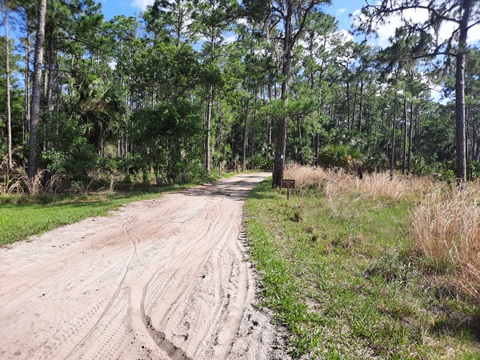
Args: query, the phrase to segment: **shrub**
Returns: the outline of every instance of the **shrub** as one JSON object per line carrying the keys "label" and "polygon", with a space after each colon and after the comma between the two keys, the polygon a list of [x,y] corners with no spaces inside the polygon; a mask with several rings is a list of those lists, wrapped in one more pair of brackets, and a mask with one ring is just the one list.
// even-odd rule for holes
{"label": "shrub", "polygon": [[268,159],[264,156],[257,154],[251,159],[251,167],[254,169],[272,169],[273,167],[273,160]]}
{"label": "shrub", "polygon": [[361,159],[361,155],[359,151],[355,149],[351,148],[348,145],[338,144],[336,145],[329,145],[322,150],[319,154],[319,162],[324,166],[328,168],[333,168],[338,167],[346,169],[349,167],[352,162],[358,161]]}

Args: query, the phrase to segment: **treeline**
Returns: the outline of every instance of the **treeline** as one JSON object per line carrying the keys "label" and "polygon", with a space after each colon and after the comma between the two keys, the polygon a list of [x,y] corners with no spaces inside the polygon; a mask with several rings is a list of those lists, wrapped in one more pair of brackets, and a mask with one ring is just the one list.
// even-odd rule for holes
{"label": "treeline", "polygon": [[[142,176],[146,183],[151,173],[161,183],[184,182],[224,169],[272,168],[275,162],[274,182],[281,180],[285,161],[376,170],[387,169],[419,174],[434,173],[449,179],[471,177],[480,175],[480,53],[478,44],[468,46],[456,30],[440,45],[431,30],[450,14],[465,22],[466,6],[429,9],[445,16],[437,18],[431,16],[423,28],[405,22],[388,48],[382,49],[365,42],[356,42],[338,27],[336,19],[324,11],[329,1],[312,0],[303,2],[250,0],[239,3],[234,0],[193,0],[157,1],[137,17],[117,16],[106,22],[99,3],[92,0],[49,1],[2,0],[4,36],[0,38],[0,82],[0,150],[3,174],[28,169],[31,177],[43,168],[77,182],[103,176]],[[373,6],[364,8],[364,21],[356,31],[367,33],[372,30],[367,25],[391,11],[386,5],[382,8]],[[479,4],[470,4],[466,25],[470,30],[479,15]],[[463,109],[464,163],[458,149],[461,105]],[[464,64],[463,87],[464,99],[458,99],[461,79],[458,70],[460,64]],[[442,89],[443,101],[431,98],[432,86]],[[39,8],[47,3],[43,29]],[[38,115],[34,111],[35,95],[38,99]],[[39,46],[44,52],[39,59]],[[39,81],[35,90],[35,75]]]}

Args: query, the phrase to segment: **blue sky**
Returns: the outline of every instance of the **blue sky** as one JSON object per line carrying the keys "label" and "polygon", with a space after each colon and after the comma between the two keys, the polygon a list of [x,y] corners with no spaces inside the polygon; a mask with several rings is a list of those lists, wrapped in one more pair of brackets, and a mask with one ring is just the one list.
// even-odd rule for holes
{"label": "blue sky", "polygon": [[[97,0],[102,3],[103,12],[107,21],[116,15],[123,15],[127,16],[134,15],[145,9],[148,4],[152,4],[154,0]],[[325,11],[334,16],[339,20],[339,27],[346,30],[350,29],[351,20],[348,16],[348,14],[353,12],[358,9],[364,4],[364,0],[355,0],[349,1],[333,0],[331,6],[325,7]]]}
{"label": "blue sky", "polygon": [[337,1],[333,0],[331,5],[325,8],[325,12],[330,14],[336,17],[338,21],[340,29],[349,30],[352,24],[352,20],[349,15],[360,9],[365,3],[365,1],[361,0],[344,1],[338,0]]}
{"label": "blue sky", "polygon": [[112,18],[116,15],[121,15],[130,16],[141,11],[141,9],[133,4],[135,2],[132,0],[96,0],[102,4],[103,12],[105,16],[106,20],[110,20]]}

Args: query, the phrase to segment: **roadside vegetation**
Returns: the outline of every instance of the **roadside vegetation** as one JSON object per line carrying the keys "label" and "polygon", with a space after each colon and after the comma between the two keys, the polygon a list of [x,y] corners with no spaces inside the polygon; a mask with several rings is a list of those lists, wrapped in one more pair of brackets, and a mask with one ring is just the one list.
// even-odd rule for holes
{"label": "roadside vegetation", "polygon": [[8,186],[0,182],[0,247],[29,237],[57,227],[73,223],[88,217],[103,216],[130,202],[156,198],[167,192],[191,187],[203,182],[209,182],[224,177],[234,176],[233,172],[220,175],[213,173],[210,177],[196,180],[182,185],[156,186],[135,181],[126,183],[119,181],[115,188],[110,189],[110,181],[105,180],[103,186],[100,180],[94,187],[86,186],[82,183],[68,183],[57,178],[53,178],[43,185],[38,176],[32,183],[25,175],[9,182]]}
{"label": "roadside vegetation", "polygon": [[279,323],[288,328],[290,353],[296,357],[307,354],[314,358],[329,359],[477,359],[480,353],[480,277],[479,238],[480,224],[479,209],[480,183],[469,183],[466,189],[457,189],[443,182],[437,182],[425,177],[395,177],[391,182],[388,174],[377,173],[360,178],[341,172],[326,171],[319,168],[294,166],[287,169],[285,178],[296,179],[297,187],[287,201],[285,191],[273,190],[267,180],[253,191],[247,203],[247,233],[251,246],[251,253],[261,276],[262,304],[274,310]]}

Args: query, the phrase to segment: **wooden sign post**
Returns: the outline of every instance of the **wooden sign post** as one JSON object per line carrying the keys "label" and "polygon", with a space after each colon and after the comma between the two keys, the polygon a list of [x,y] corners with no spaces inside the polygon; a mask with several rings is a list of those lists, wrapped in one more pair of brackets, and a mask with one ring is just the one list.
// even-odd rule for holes
{"label": "wooden sign post", "polygon": [[295,180],[287,179],[283,179],[282,182],[282,189],[287,189],[287,199],[289,199],[290,193],[290,189],[294,189],[295,187]]}

